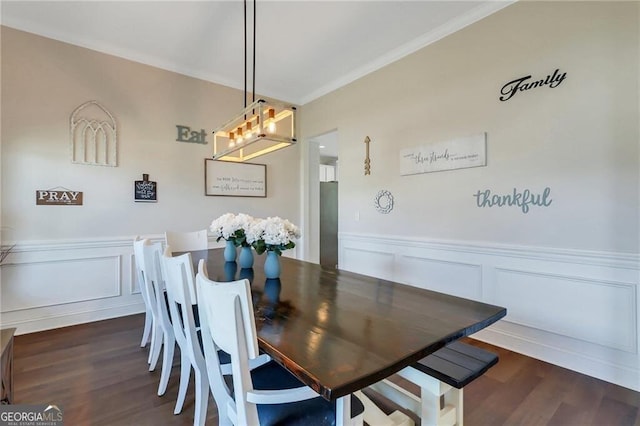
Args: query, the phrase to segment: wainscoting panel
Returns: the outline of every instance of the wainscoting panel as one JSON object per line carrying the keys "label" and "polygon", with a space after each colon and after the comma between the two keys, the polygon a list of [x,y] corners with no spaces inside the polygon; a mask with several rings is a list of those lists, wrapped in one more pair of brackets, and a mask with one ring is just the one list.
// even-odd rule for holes
{"label": "wainscoting panel", "polygon": [[[1,307],[1,312],[6,313],[21,310],[120,296],[121,292],[121,265],[120,256],[107,256],[91,258],[77,258],[69,260],[34,262],[3,266],[3,281]],[[57,283],[52,287],[52,279]]]}
{"label": "wainscoting panel", "polygon": [[[635,325],[635,286],[628,284],[597,281],[577,277],[498,269],[497,274],[497,296],[494,302],[500,305],[509,305],[509,321],[515,323],[547,331],[601,345],[628,351],[635,351],[637,332]],[[628,327],[619,327],[625,323]]]}
{"label": "wainscoting panel", "polygon": [[401,255],[398,259],[398,267],[396,268],[395,281],[457,296],[481,301],[482,295],[482,265],[473,264]]}
{"label": "wainscoting panel", "polygon": [[342,252],[346,262],[353,265],[353,269],[349,269],[354,272],[373,276],[384,279],[390,280],[394,278],[394,269],[395,257],[393,253],[388,253],[379,251],[375,248],[365,249],[352,249],[346,246]]}
{"label": "wainscoting panel", "polygon": [[[0,270],[2,282],[2,294],[0,307],[0,323],[2,327],[17,327],[17,334],[21,334],[144,312],[144,305],[134,273],[133,237],[120,238],[60,241],[19,242]],[[163,236],[148,236],[154,241],[163,241]]]}
{"label": "wainscoting panel", "polygon": [[640,256],[636,254],[589,252],[585,251],[446,241],[436,241],[405,237],[342,233],[339,237],[339,268],[432,290],[507,307],[507,317],[473,336],[478,339],[626,387],[640,391],[640,357],[638,347],[640,290]]}

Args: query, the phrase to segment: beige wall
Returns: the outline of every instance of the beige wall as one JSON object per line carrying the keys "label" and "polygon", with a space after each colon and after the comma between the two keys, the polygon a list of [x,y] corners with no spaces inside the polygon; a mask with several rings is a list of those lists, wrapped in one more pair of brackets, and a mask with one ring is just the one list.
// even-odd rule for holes
{"label": "beige wall", "polygon": [[[519,2],[416,53],[302,107],[302,134],[305,139],[336,128],[339,132],[340,190],[340,232],[390,235],[452,241],[471,241],[541,247],[639,253],[639,73],[638,2]],[[399,150],[483,132],[487,132],[487,167],[405,176],[399,174]],[[515,188],[540,192],[551,187],[552,204],[546,208],[534,208],[526,215],[515,207],[478,208],[473,194],[486,188],[497,194],[507,194]],[[498,100],[500,88],[510,80],[531,74],[537,80],[558,69],[568,74],[566,80],[554,90],[546,87],[519,93],[505,103]],[[395,197],[395,210],[386,216],[376,212],[372,202],[379,189],[389,189]],[[371,176],[363,176],[364,137],[371,137]]]}
{"label": "beige wall", "polygon": [[[168,229],[181,230],[201,229],[208,226],[212,219],[226,212],[244,212],[259,216],[278,215],[299,222],[298,147],[290,148],[255,160],[267,164],[268,198],[204,197],[204,157],[211,157],[213,137],[208,135],[209,146],[176,142],[176,124],[210,131],[238,113],[242,106],[242,92],[8,28],[2,27],[2,225],[11,229],[2,238],[15,241],[77,239],[159,234]],[[74,109],[88,100],[97,100],[115,116],[118,128],[118,168],[71,164],[69,149],[69,118]],[[84,206],[78,207],[35,206],[35,191],[59,186],[84,192]],[[157,204],[135,203],[133,199],[133,181],[141,179],[143,172],[159,184]]]}

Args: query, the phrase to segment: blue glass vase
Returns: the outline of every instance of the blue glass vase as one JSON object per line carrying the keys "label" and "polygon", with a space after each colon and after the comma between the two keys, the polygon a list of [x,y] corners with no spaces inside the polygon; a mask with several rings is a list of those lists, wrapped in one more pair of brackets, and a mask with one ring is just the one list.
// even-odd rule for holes
{"label": "blue glass vase", "polygon": [[266,278],[271,279],[279,278],[281,270],[280,261],[280,256],[274,251],[267,251],[267,256],[264,265],[264,270]]}
{"label": "blue glass vase", "polygon": [[235,245],[233,241],[226,241],[226,245],[224,251],[224,258],[226,262],[233,262],[236,260],[236,256],[237,254]]}
{"label": "blue glass vase", "polygon": [[251,246],[242,246],[241,249],[239,257],[239,264],[241,268],[252,268],[253,266],[254,261],[253,254]]}

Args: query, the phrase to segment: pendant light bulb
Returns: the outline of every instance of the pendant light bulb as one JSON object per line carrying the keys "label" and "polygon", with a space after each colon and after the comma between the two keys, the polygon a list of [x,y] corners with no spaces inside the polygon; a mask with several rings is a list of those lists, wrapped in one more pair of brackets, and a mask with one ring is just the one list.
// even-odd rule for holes
{"label": "pendant light bulb", "polygon": [[253,137],[253,134],[251,120],[248,120],[246,124],[246,138],[247,140]]}
{"label": "pendant light bulb", "polygon": [[229,135],[229,147],[234,147],[235,145],[235,137],[234,132],[230,132]]}
{"label": "pendant light bulb", "polygon": [[275,114],[275,110],[272,108],[268,110],[268,116],[267,123],[268,121],[267,131],[272,134],[276,132]]}
{"label": "pendant light bulb", "polygon": [[240,126],[237,130],[237,134],[236,143],[239,144],[243,142],[244,141],[243,136],[242,128]]}

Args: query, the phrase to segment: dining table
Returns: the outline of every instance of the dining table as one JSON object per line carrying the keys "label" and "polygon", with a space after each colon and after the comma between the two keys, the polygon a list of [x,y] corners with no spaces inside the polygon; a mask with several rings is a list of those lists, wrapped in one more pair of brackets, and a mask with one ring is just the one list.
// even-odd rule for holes
{"label": "dining table", "polygon": [[[191,252],[195,272],[200,259],[205,259],[209,279],[220,282],[248,279],[251,285],[259,348],[327,400],[336,402],[337,414],[337,425],[350,424],[350,394],[374,384],[394,374],[452,342],[476,332],[494,323],[506,315],[506,308],[429,290],[423,288],[338,269],[326,268],[314,263],[281,256],[281,272],[279,278],[267,279],[263,270],[265,255],[255,255],[253,268],[243,269],[234,262],[225,262],[222,249],[217,248]],[[429,285],[429,276],[416,276],[412,283],[425,287]]]}

